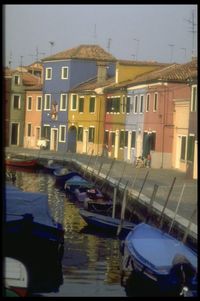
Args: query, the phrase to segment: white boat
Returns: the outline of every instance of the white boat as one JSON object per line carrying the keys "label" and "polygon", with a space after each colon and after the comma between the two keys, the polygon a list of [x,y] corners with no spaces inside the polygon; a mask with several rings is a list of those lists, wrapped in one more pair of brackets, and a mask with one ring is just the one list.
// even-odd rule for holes
{"label": "white boat", "polygon": [[10,257],[5,257],[4,262],[4,275],[3,273],[4,282],[5,294],[7,297],[16,295],[17,296],[23,297],[27,296],[28,292],[28,273],[26,268],[24,264],[18,260]]}

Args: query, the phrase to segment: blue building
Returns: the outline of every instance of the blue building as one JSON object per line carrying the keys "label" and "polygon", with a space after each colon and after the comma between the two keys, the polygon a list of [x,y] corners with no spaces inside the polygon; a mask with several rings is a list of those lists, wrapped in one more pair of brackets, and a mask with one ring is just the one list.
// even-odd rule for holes
{"label": "blue building", "polygon": [[43,59],[44,76],[43,81],[43,100],[42,125],[42,137],[48,140],[48,149],[56,151],[68,151],[68,112],[69,104],[68,91],[79,84],[84,82],[96,76],[98,71],[98,66],[103,62],[108,65],[108,76],[114,76],[115,72],[115,66],[116,58],[97,45],[80,45],[80,46],[61,52]]}

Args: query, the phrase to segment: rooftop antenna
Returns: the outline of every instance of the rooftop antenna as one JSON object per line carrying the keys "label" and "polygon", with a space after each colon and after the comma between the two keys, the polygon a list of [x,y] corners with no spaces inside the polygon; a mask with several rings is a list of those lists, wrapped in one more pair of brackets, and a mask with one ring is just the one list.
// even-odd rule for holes
{"label": "rooftop antenna", "polygon": [[179,49],[184,50],[184,57],[186,61],[186,48],[181,48]]}
{"label": "rooftop antenna", "polygon": [[96,23],[94,26],[94,44],[96,44],[97,35],[96,32]]}
{"label": "rooftop antenna", "polygon": [[136,60],[138,60],[139,46],[139,44],[140,40],[136,38],[132,39],[137,42],[136,51],[136,55],[135,56]]}
{"label": "rooftop antenna", "polygon": [[169,44],[167,45],[171,48],[170,51],[170,62],[172,62],[173,56],[173,49],[175,45],[176,44]]}
{"label": "rooftop antenna", "polygon": [[54,41],[49,41],[50,45],[50,53],[52,56],[52,49],[55,43]]}
{"label": "rooftop antenna", "polygon": [[23,56],[20,56],[21,59],[20,60],[21,71],[22,73],[22,69],[23,63],[22,64],[23,61]]}
{"label": "rooftop antenna", "polygon": [[135,60],[136,56],[135,54],[130,55],[134,58],[132,59]]}
{"label": "rooftop antenna", "polygon": [[110,47],[112,39],[110,38],[108,38],[108,42],[107,47],[109,53],[110,51]]}
{"label": "rooftop antenna", "polygon": [[188,31],[192,33],[192,58],[195,57],[195,34],[196,32],[195,27],[197,24],[195,22],[195,11],[193,8],[192,13],[192,15],[190,19],[183,19],[191,25],[191,30]]}
{"label": "rooftop antenna", "polygon": [[10,52],[10,56],[9,60],[8,64],[9,62],[9,68],[11,68],[12,60],[12,52]]}

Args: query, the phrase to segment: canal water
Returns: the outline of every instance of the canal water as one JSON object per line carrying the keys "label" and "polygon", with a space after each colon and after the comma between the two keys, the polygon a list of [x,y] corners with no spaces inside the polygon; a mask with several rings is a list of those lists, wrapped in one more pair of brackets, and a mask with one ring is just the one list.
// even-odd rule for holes
{"label": "canal water", "polygon": [[62,262],[63,276],[63,283],[60,287],[59,292],[53,293],[44,293],[43,296],[58,297],[78,296],[85,297],[115,297],[126,296],[125,290],[120,284],[120,261],[119,240],[112,237],[100,235],[89,229],[84,221],[79,214],[79,209],[76,204],[68,200],[64,191],[55,186],[55,180],[54,176],[41,171],[35,172],[31,172],[16,170],[16,180],[15,185],[25,191],[40,192],[44,192],[48,194],[51,213],[55,220],[63,224],[65,232],[65,242],[64,246],[65,250]]}

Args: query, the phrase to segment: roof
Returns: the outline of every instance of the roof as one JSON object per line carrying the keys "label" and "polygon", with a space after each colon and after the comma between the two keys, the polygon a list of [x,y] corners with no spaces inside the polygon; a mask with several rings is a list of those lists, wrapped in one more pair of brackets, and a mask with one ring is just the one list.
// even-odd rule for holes
{"label": "roof", "polygon": [[94,90],[98,88],[104,87],[114,83],[115,79],[115,77],[111,77],[104,81],[105,82],[100,82],[100,84],[97,80],[97,77],[93,77],[95,78],[89,79],[89,80],[82,83],[76,86],[70,90],[70,93],[74,92],[89,91]]}
{"label": "roof", "polygon": [[23,72],[22,75],[22,81],[25,86],[34,86],[39,84],[40,80],[40,78],[31,74],[27,72]]}
{"label": "roof", "polygon": [[189,62],[184,64],[173,64],[160,68],[156,70],[147,72],[141,75],[136,76],[133,80],[129,80],[121,82],[122,83],[111,85],[113,86],[106,88],[109,90],[124,88],[131,87],[129,86],[140,84],[148,83],[158,81],[163,81],[184,83],[193,78],[197,77],[197,60],[193,60]]}
{"label": "roof", "polygon": [[120,65],[124,65],[139,66],[156,66],[160,67],[159,66],[161,67],[166,66],[171,64],[156,62],[158,61],[140,61],[132,60],[134,61],[128,60],[119,60],[117,61]]}
{"label": "roof", "polygon": [[72,59],[79,59],[92,60],[99,61],[97,60],[104,61],[116,61],[116,58],[112,55],[104,50],[104,49],[97,45],[78,45],[80,46],[76,47],[60,52],[56,54],[42,59],[42,61],[51,61],[55,60]]}

